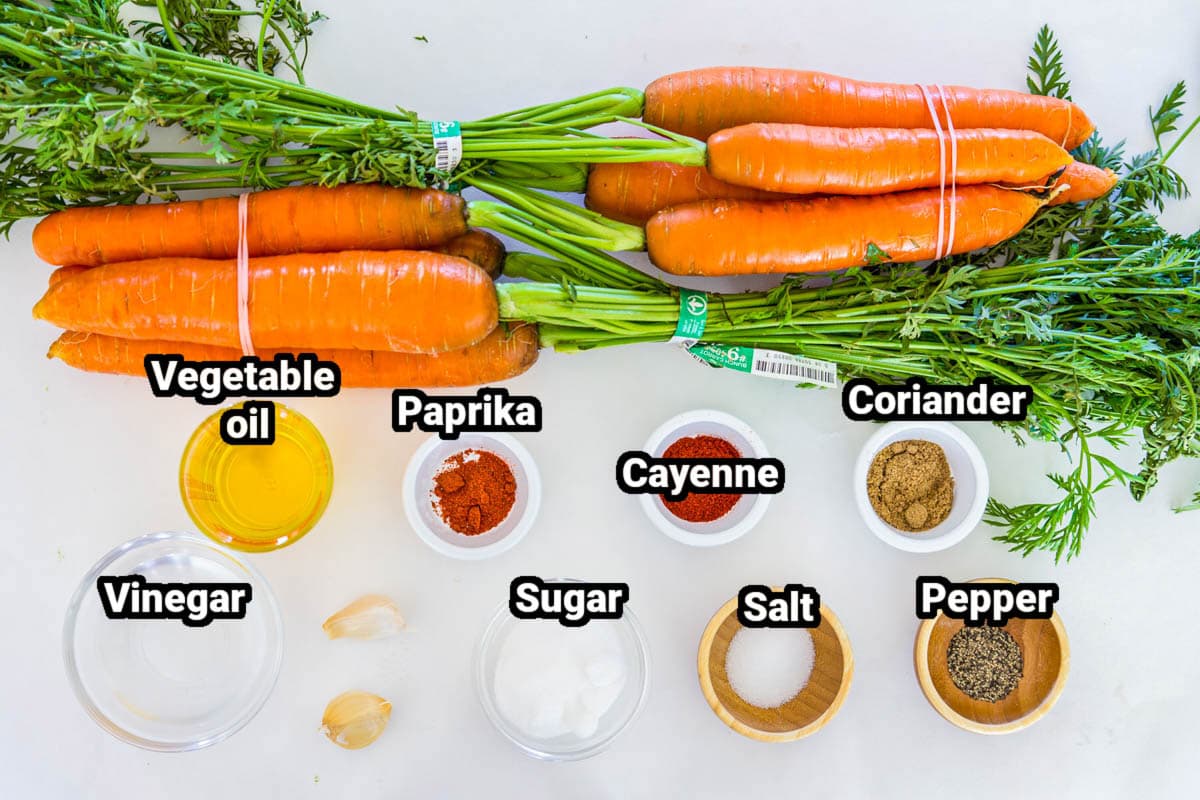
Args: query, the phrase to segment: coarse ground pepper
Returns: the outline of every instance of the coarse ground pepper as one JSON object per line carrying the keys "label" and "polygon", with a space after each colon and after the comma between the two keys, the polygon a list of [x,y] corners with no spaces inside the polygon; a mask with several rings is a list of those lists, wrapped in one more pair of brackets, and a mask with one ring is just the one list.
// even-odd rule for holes
{"label": "coarse ground pepper", "polygon": [[[741,498],[741,494],[717,494],[692,492],[680,501],[662,501],[669,512],[686,521],[699,523],[713,521],[726,515]],[[670,445],[663,453],[663,458],[739,458],[741,454],[734,445],[724,439],[714,436],[702,435],[681,438]]]}
{"label": "coarse ground pepper", "polygon": [[448,458],[435,476],[433,507],[449,527],[459,533],[470,536],[487,532],[504,520],[514,505],[516,494],[516,482],[510,466],[500,457],[490,451],[467,449]]}
{"label": "coarse ground pepper", "polygon": [[947,664],[950,677],[955,686],[973,699],[994,703],[1003,700],[1017,687],[1023,675],[1023,655],[1019,645],[1012,635],[1002,628],[986,625],[978,627],[962,627],[950,640],[947,651]]}

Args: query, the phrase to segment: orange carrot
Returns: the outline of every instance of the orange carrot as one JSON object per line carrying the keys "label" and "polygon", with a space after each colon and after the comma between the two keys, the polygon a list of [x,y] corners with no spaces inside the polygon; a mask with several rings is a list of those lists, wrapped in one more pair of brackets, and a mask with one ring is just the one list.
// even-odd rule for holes
{"label": "orange carrot", "polygon": [[658,211],[672,206],[704,199],[781,199],[778,195],[721,181],[713,177],[707,169],[664,162],[629,163],[592,165],[589,171],[585,200],[587,208],[619,221],[642,226]]}
{"label": "orange carrot", "polygon": [[[722,275],[758,273],[823,272],[867,264],[870,244],[886,253],[889,261],[906,262],[935,257],[941,197],[937,188],[900,193],[863,197],[825,197],[774,202],[713,200],[694,203],[661,211],[653,217],[646,227],[648,251],[655,266],[677,275]],[[1017,234],[1043,203],[1026,193],[987,185],[959,187],[954,208],[956,227],[952,253],[960,253],[995,244]]]}
{"label": "orange carrot", "polygon": [[[722,129],[756,122],[791,123],[845,127],[933,128],[927,103],[919,85],[864,82],[813,71],[743,67],[712,67],[667,75],[654,81],[646,89],[643,117],[646,122],[702,140]],[[1037,131],[1069,151],[1083,142],[1095,127],[1079,107],[1062,99],[1006,90],[984,90],[946,85],[946,101],[955,128],[1005,128]],[[937,88],[927,87],[944,128],[946,121]]]}
{"label": "orange carrot", "polygon": [[[431,251],[458,257],[471,261],[482,268],[493,278],[499,277],[502,271],[505,253],[505,247],[497,237],[485,231],[472,229]],[[57,268],[49,277],[49,285],[53,285],[64,277],[72,275],[90,267],[78,265]]]}
{"label": "orange carrot", "polygon": [[[466,232],[466,205],[458,195],[437,191],[367,185],[347,185],[335,188],[301,186],[252,193],[248,199],[247,241],[251,257],[307,252],[416,249],[438,246]],[[51,264],[96,266],[101,264],[168,257],[235,258],[238,241],[238,198],[226,197],[199,201],[70,209],[49,215],[36,226],[33,236],[35,254]]]}
{"label": "orange carrot", "polygon": [[1052,190],[1062,190],[1057,194],[1052,194],[1048,205],[1057,205],[1090,201],[1104,196],[1116,186],[1119,177],[1111,169],[1105,169],[1081,162],[1072,162],[1054,183]]}
{"label": "orange carrot", "polygon": [[1023,183],[1042,179],[1073,162],[1070,154],[1041,134],[1032,131],[997,129],[956,129],[956,158],[952,162],[950,145],[931,129],[871,128],[844,128],[802,125],[753,123],[720,131],[707,138],[709,168],[715,178],[739,185],[777,192],[865,195],[937,186],[942,179],[956,178],[959,185],[998,182]]}
{"label": "orange carrot", "polygon": [[[343,388],[395,387],[400,388],[427,388],[483,385],[515,377],[529,368],[537,360],[538,338],[536,325],[519,325],[511,329],[501,326],[479,342],[468,347],[435,354],[417,354],[345,349],[310,349],[319,359],[338,363],[340,371]],[[178,354],[190,361],[236,361],[243,355],[239,349],[155,340],[132,340],[67,330],[52,344],[47,356],[59,359],[74,368],[93,372],[145,376],[144,357],[153,354]],[[257,353],[263,359],[273,358],[277,353],[294,351],[264,350]]]}
{"label": "orange carrot", "polygon": [[[339,253],[300,254],[252,259],[250,265],[249,321],[254,343],[263,348],[320,347],[428,353],[466,347],[484,338],[497,324],[498,306],[491,280],[482,269],[464,259],[426,252],[394,251],[348,251]],[[174,258],[112,264],[78,272],[51,286],[34,310],[34,316],[63,328],[135,339],[166,339],[230,347],[240,347],[235,262]]]}
{"label": "orange carrot", "polygon": [[48,286],[52,287],[60,281],[78,274],[90,268],[77,265],[58,267],[51,274],[48,280]]}
{"label": "orange carrot", "polygon": [[472,229],[439,247],[433,248],[434,252],[463,258],[472,262],[479,266],[493,278],[499,277],[502,271],[505,255],[505,245],[495,236],[483,230]]}

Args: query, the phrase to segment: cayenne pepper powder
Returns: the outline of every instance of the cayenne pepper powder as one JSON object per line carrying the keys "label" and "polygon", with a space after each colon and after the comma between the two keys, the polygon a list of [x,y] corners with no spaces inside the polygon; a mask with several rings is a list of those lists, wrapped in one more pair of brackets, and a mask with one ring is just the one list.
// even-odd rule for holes
{"label": "cayenne pepper powder", "polygon": [[490,451],[469,449],[448,458],[435,476],[433,507],[449,527],[459,533],[470,536],[487,532],[504,520],[514,505],[516,496],[516,481],[509,465],[500,457]]}
{"label": "cayenne pepper powder", "polygon": [[[711,522],[727,514],[741,498],[742,494],[716,494],[691,492],[684,499],[677,501],[663,500],[665,507],[674,515],[686,521],[696,523]],[[742,455],[735,446],[726,440],[716,436],[703,435],[692,437],[685,437],[675,441],[663,453],[663,458],[737,458]]]}

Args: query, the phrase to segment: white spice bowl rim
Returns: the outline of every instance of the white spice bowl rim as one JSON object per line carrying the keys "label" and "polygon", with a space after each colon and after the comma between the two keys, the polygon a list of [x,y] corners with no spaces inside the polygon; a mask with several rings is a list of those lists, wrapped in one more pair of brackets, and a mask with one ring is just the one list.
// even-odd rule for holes
{"label": "white spice bowl rim", "polygon": [[[689,523],[674,516],[663,505],[658,494],[639,494],[639,503],[650,522],[661,532],[673,540],[690,546],[709,547],[726,544],[742,537],[755,527],[765,516],[772,494],[745,494],[741,502],[750,504],[747,512],[733,523],[722,526],[720,518],[709,523]],[[766,445],[750,425],[734,415],[714,409],[698,409],[679,414],[667,420],[652,432],[643,447],[644,452],[652,455],[665,443],[682,430],[697,425],[711,425],[726,429],[744,441],[750,449],[749,457],[764,458],[770,456]],[[696,529],[699,525],[714,526],[703,533]],[[738,513],[736,507],[729,514]]]}
{"label": "white spice bowl rim", "polygon": [[[462,434],[458,439],[446,440],[435,434],[430,435],[413,453],[405,472],[402,488],[403,508],[408,521],[421,540],[441,555],[460,560],[481,560],[497,556],[513,548],[529,533],[537,518],[542,498],[542,482],[536,462],[527,449],[512,435],[496,432],[473,432]],[[437,459],[439,466],[450,453],[471,449],[486,449],[493,443],[498,454],[514,468],[514,476],[518,482],[518,494],[523,497],[522,507],[509,512],[519,514],[514,518],[506,518],[494,529],[475,536],[460,534],[448,535],[449,527],[436,518],[436,512],[430,512],[428,494],[431,488],[424,479],[431,459]],[[440,524],[445,529],[437,532],[433,527]]]}
{"label": "white spice bowl rim", "polygon": [[[989,494],[989,473],[982,454],[972,438],[959,427],[948,422],[932,421],[899,421],[883,424],[863,445],[854,467],[853,480],[856,504],[865,525],[880,540],[900,550],[915,553],[926,553],[944,550],[962,541],[982,522]],[[890,525],[879,516],[871,503],[867,488],[867,476],[875,456],[889,443],[900,438],[923,439],[922,433],[948,441],[960,451],[959,468],[952,471],[956,487],[955,503],[966,503],[966,512],[957,523],[927,532],[908,533]],[[958,491],[968,477],[974,488],[970,496],[960,498]]]}

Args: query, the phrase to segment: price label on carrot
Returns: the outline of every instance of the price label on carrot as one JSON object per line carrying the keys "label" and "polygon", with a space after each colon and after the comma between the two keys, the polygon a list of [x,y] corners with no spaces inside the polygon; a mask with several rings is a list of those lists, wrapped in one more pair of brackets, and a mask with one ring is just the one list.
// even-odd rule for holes
{"label": "price label on carrot", "polygon": [[680,289],[679,300],[679,314],[676,329],[670,341],[681,344],[685,347],[691,347],[702,337],[706,327],[708,304],[707,293],[685,289]]}
{"label": "price label on carrot", "polygon": [[777,351],[746,347],[709,344],[697,344],[689,347],[689,353],[704,363],[753,375],[832,388],[837,386],[837,365],[833,363],[794,355]]}
{"label": "price label on carrot", "polygon": [[433,121],[431,125],[433,141],[435,152],[435,169],[442,172],[449,172],[456,168],[462,159],[463,151],[463,142],[460,123],[456,121]]}

